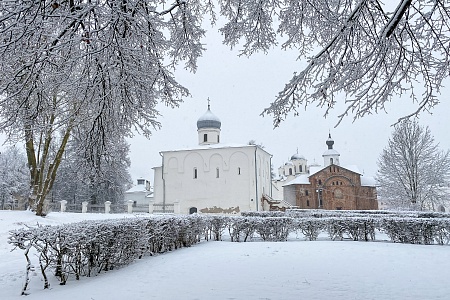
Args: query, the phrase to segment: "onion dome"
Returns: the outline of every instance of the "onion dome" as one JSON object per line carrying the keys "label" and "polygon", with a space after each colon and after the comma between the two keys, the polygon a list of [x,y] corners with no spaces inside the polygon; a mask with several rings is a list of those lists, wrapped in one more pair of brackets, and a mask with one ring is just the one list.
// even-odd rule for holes
{"label": "onion dome", "polygon": [[208,104],[208,109],[205,114],[200,117],[197,122],[197,127],[198,129],[207,128],[215,128],[220,129],[221,127],[221,123],[220,119],[213,114],[210,109],[209,105]]}
{"label": "onion dome", "polygon": [[293,155],[292,155],[290,160],[305,160],[305,157],[304,156],[297,153]]}
{"label": "onion dome", "polygon": [[328,147],[328,149],[333,149],[334,141],[331,137],[331,135],[329,132],[329,136],[326,142],[326,143]]}

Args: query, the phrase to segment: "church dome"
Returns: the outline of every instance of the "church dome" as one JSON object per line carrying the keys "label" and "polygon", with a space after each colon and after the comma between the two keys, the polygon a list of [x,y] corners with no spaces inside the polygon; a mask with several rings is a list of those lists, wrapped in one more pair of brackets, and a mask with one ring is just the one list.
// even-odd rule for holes
{"label": "church dome", "polygon": [[220,119],[213,114],[208,105],[208,109],[205,114],[198,119],[197,123],[197,127],[198,129],[207,128],[215,128],[220,129],[221,127],[221,123]]}
{"label": "church dome", "polygon": [[299,159],[305,160],[305,157],[304,156],[297,153],[291,156],[291,160],[301,160]]}

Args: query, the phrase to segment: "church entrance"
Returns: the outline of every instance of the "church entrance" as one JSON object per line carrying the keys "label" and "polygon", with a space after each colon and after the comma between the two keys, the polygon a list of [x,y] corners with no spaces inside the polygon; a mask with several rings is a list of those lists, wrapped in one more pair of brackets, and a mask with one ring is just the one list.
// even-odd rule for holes
{"label": "church entrance", "polygon": [[189,210],[189,214],[192,214],[197,213],[197,208],[195,207],[191,207]]}

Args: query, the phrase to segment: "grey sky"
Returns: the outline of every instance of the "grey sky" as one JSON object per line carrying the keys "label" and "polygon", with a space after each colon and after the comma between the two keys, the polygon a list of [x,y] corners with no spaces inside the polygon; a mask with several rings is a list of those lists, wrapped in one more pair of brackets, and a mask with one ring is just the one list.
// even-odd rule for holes
{"label": "grey sky", "polygon": [[[199,60],[197,74],[192,74],[181,70],[177,70],[177,79],[189,89],[192,95],[178,109],[170,109],[163,106],[159,107],[163,115],[159,120],[162,125],[161,130],[155,131],[150,140],[137,136],[129,140],[131,144],[131,174],[134,180],[141,176],[153,180],[152,167],[162,164],[159,151],[197,146],[196,120],[207,110],[207,98],[211,98],[211,111],[222,120],[221,143],[246,143],[252,139],[264,145],[266,150],[273,155],[272,162],[275,170],[297,151],[308,159],[309,164],[315,161],[322,164],[322,154],[326,149],[325,142],[330,131],[335,142],[334,147],[341,155],[341,165],[356,165],[368,176],[374,176],[377,169],[376,162],[381,151],[386,145],[392,130],[391,126],[400,117],[415,111],[416,107],[408,97],[398,98],[387,106],[388,111],[368,116],[353,122],[353,116],[349,115],[338,127],[334,128],[338,120],[336,116],[344,110],[343,100],[334,110],[330,116],[323,118],[324,109],[313,107],[299,110],[299,116],[289,116],[279,128],[273,129],[272,118],[259,116],[263,109],[269,105],[295,71],[300,71],[306,62],[297,61],[297,52],[274,49],[266,55],[259,53],[251,57],[238,57],[238,51],[229,49],[221,44],[221,38],[214,28],[209,28],[205,40],[207,51]],[[432,115],[425,113],[420,114],[420,124],[429,126],[436,140],[444,150],[450,148],[449,118],[450,104],[448,97],[450,89],[446,88],[442,92],[441,104],[432,111]],[[445,84],[450,85],[448,79]]]}

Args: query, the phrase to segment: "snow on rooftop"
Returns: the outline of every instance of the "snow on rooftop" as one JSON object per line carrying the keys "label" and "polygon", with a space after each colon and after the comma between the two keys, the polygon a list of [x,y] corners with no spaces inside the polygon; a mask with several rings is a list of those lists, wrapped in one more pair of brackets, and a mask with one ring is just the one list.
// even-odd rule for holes
{"label": "snow on rooftop", "polygon": [[339,152],[333,149],[330,149],[326,150],[323,154],[323,156],[332,155],[340,155]]}
{"label": "snow on rooftop", "polygon": [[148,190],[147,190],[145,185],[139,184],[141,185],[138,185],[134,186],[125,192],[125,193],[129,193],[144,192],[148,192]]}
{"label": "snow on rooftop", "polygon": [[[217,143],[219,144],[202,145],[198,145],[192,148],[188,147],[179,149],[171,150],[165,150],[160,152],[163,153],[168,152],[189,151],[204,150],[211,149],[232,148],[239,148],[254,147],[258,145],[241,144],[237,143]],[[260,148],[266,152],[265,149]]]}
{"label": "snow on rooftop", "polygon": [[292,180],[287,183],[283,185],[283,187],[286,186],[297,184],[310,184],[308,177],[309,177],[309,174],[303,174],[299,175]]}
{"label": "snow on rooftop", "polygon": [[361,186],[368,186],[375,187],[379,185],[374,177],[371,177],[361,176]]}
{"label": "snow on rooftop", "polygon": [[361,175],[363,174],[359,169],[357,165],[344,165],[346,166],[341,166],[344,168],[353,172],[357,173]]}

